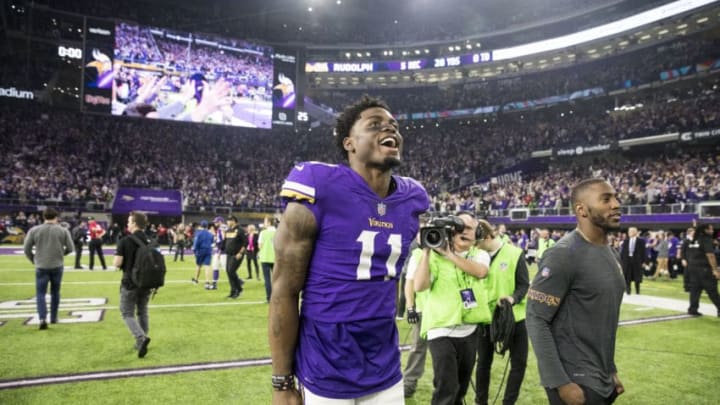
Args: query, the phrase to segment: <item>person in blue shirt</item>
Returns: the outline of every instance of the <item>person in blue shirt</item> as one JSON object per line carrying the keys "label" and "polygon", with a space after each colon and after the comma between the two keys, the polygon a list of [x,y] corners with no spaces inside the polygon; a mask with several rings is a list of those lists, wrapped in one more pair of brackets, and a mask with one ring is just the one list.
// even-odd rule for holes
{"label": "person in blue shirt", "polygon": [[[213,243],[214,236],[208,229],[208,221],[204,220],[200,224],[200,228],[195,233],[193,244],[193,249],[195,256],[197,268],[195,278],[192,279],[193,283],[197,284],[199,275],[202,268],[204,268],[207,275],[209,271],[209,267],[211,263]],[[206,282],[206,288],[210,285]]]}

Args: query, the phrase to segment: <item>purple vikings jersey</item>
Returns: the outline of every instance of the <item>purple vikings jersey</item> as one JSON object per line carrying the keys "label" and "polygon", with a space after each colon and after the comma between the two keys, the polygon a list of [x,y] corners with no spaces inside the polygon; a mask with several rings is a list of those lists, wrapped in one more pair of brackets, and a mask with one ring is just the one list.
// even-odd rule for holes
{"label": "purple vikings jersey", "polygon": [[401,380],[399,341],[395,320],[397,282],[410,245],[418,230],[418,216],[428,210],[430,202],[426,192],[420,184],[409,178],[393,176],[397,187],[393,193],[383,199],[373,192],[361,176],[345,165],[332,165],[315,162],[305,162],[295,166],[282,186],[281,195],[285,202],[303,203],[315,215],[318,231],[302,295],[299,336],[295,359],[295,370],[300,382],[315,394],[332,398],[356,398],[389,388]]}

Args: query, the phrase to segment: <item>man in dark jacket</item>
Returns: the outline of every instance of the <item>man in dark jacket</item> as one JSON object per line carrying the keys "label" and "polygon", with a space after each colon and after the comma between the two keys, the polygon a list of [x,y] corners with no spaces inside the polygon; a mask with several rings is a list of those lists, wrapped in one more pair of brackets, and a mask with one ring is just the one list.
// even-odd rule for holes
{"label": "man in dark jacket", "polygon": [[237,272],[244,256],[247,243],[247,239],[243,230],[238,227],[237,219],[233,216],[228,218],[228,227],[225,240],[225,252],[227,255],[227,265],[226,270],[231,290],[228,298],[237,299],[243,291],[243,281],[238,277]]}
{"label": "man in dark jacket", "polygon": [[647,256],[645,240],[638,235],[638,229],[634,227],[628,228],[628,238],[622,243],[621,250],[621,258],[626,287],[626,293],[631,295],[631,282],[635,283],[636,294],[640,294],[640,287],[643,277],[643,265]]}
{"label": "man in dark jacket", "polygon": [[75,269],[82,269],[81,260],[84,242],[86,238],[87,234],[87,225],[86,221],[82,220],[72,231],[72,237],[74,245],[75,251]]}
{"label": "man in dark jacket", "polygon": [[714,252],[714,248],[712,240],[714,229],[712,224],[702,224],[697,227],[694,238],[687,246],[685,259],[687,262],[687,270],[684,277],[688,279],[687,285],[689,292],[689,303],[688,314],[697,316],[702,315],[698,310],[700,295],[704,289],[713,303],[716,307],[718,316],[720,317],[720,296],[718,293],[718,278],[720,278],[720,270]]}
{"label": "man in dark jacket", "polygon": [[[124,237],[118,243],[113,264],[118,269],[122,269],[123,273],[120,291],[120,311],[124,321],[135,339],[135,346],[138,351],[138,357],[142,358],[146,355],[150,339],[148,335],[149,327],[148,305],[152,290],[137,287],[132,280],[131,274],[135,259],[136,253],[139,247],[130,237]],[[135,212],[130,214],[128,221],[128,229],[130,233],[145,243],[150,243],[144,231],[147,224],[147,215]]]}

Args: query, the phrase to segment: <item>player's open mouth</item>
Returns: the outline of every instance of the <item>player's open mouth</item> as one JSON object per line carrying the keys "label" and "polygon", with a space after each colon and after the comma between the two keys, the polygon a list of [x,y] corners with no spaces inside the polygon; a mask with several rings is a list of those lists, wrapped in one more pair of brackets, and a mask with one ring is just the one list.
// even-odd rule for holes
{"label": "player's open mouth", "polygon": [[399,144],[397,139],[393,136],[389,136],[389,137],[384,138],[380,141],[380,145],[386,147],[390,148],[397,149]]}

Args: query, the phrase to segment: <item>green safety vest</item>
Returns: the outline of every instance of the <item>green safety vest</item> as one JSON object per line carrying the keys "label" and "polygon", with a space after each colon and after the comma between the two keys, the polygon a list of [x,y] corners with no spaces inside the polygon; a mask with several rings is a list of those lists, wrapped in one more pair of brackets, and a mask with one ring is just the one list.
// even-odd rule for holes
{"label": "green safety vest", "polygon": [[[493,313],[496,307],[497,301],[500,297],[511,296],[515,289],[515,277],[518,260],[522,259],[523,250],[510,244],[503,244],[496,254],[493,258],[490,265],[488,275],[483,281],[487,290],[489,310]],[[526,296],[521,301],[513,305],[513,311],[516,323],[524,319],[526,315]]]}
{"label": "green safety vest", "polygon": [[259,243],[261,247],[258,256],[258,260],[262,263],[275,263],[275,253],[273,244],[273,240],[276,230],[274,227],[264,229],[264,230],[260,232],[259,237]]}
{"label": "green safety vest", "polygon": [[[428,330],[465,324],[489,324],[491,320],[491,313],[487,306],[482,304],[487,302],[487,292],[483,285],[482,280],[470,275],[455,267],[453,263],[441,255],[431,251],[429,261],[431,280],[431,286],[425,299],[421,329],[421,335],[426,338]],[[475,308],[465,309],[461,298],[460,291],[467,288],[471,288],[478,304]],[[467,257],[474,256],[479,250],[472,246]]]}
{"label": "green safety vest", "polygon": [[555,244],[555,241],[551,238],[549,236],[547,240],[539,239],[538,240],[538,246],[536,255],[536,259],[540,260],[539,259],[543,257],[544,252]]}

